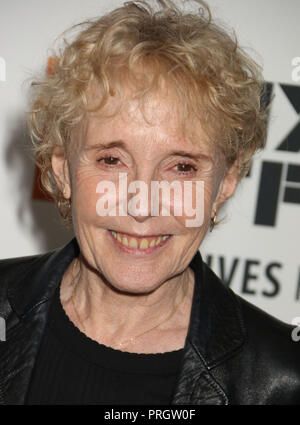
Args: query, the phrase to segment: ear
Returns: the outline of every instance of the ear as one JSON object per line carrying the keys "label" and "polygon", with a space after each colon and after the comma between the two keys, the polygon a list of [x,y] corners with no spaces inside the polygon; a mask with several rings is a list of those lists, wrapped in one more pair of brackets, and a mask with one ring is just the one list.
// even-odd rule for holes
{"label": "ear", "polygon": [[239,180],[239,168],[238,161],[235,161],[226,171],[220,183],[218,193],[214,202],[212,210],[213,212],[213,216],[216,215],[219,210],[226,201],[234,194],[238,184]]}
{"label": "ear", "polygon": [[53,151],[51,160],[52,164],[52,168],[55,180],[63,195],[65,199],[71,199],[71,188],[70,175],[68,163],[67,158],[66,158],[62,148],[56,146]]}

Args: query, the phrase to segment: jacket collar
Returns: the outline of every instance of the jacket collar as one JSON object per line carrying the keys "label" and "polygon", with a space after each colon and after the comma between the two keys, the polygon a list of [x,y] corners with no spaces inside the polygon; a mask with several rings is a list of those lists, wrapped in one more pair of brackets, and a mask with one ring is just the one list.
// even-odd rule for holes
{"label": "jacket collar", "polygon": [[[235,354],[241,347],[244,341],[244,332],[240,309],[237,299],[231,290],[223,285],[219,279],[203,262],[199,253],[197,251],[190,265],[194,272],[195,278],[195,284],[190,323],[182,363],[172,401],[173,404],[227,404],[228,400],[223,390],[213,377],[211,370]],[[21,268],[13,286],[9,286],[8,297],[12,311],[21,320],[31,313],[32,317],[36,317],[35,325],[41,337],[45,327],[49,302],[66,269],[79,252],[79,248],[75,238],[61,249],[36,257],[30,268],[30,272],[24,273]],[[24,383],[28,386],[39,344],[31,344],[29,333],[25,342],[22,327],[18,326],[12,328],[12,339],[16,338],[12,344],[16,347],[22,338],[25,352],[26,344],[30,347],[31,363],[27,363],[28,367],[22,376]],[[13,366],[13,357],[11,357],[11,366],[7,369],[3,368],[0,377],[0,388],[7,386],[6,376],[10,375],[13,367],[19,367],[17,357]],[[20,402],[25,401],[14,394],[11,398]],[[32,339],[34,336],[34,329],[32,329]],[[17,385],[11,387],[11,392]],[[10,321],[15,324],[15,320]]]}
{"label": "jacket collar", "polygon": [[0,404],[24,404],[39,348],[46,325],[50,302],[49,302],[66,269],[79,250],[77,244],[74,240],[63,248],[43,255],[30,257],[14,260],[7,260],[1,270],[1,288],[8,288],[7,297],[1,296],[1,307],[5,314],[6,326],[6,341],[0,343]]}
{"label": "jacket collar", "polygon": [[190,264],[195,276],[195,283],[190,323],[185,345],[184,354],[181,367],[172,399],[172,404],[219,405],[229,404],[229,400],[224,390],[214,377],[212,370],[237,353],[243,346],[245,339],[245,333],[240,306],[237,298],[231,290],[224,285],[202,260],[201,256],[198,251]]}
{"label": "jacket collar", "polygon": [[30,268],[27,268],[27,273],[23,274],[22,268],[19,273],[19,277],[17,276],[13,285],[9,286],[8,293],[8,298],[13,311],[21,318],[27,315],[30,311],[51,298],[56,288],[60,283],[62,277],[66,269],[72,261],[79,253],[79,248],[75,238],[63,247],[47,253],[37,256]]}
{"label": "jacket collar", "polygon": [[190,265],[194,272],[195,278],[195,285],[189,332],[187,338],[194,347],[198,354],[203,360],[208,369],[213,368],[235,353],[244,343],[245,333],[240,305],[238,299],[231,289],[225,286],[209,267],[203,262],[200,253],[197,251]]}

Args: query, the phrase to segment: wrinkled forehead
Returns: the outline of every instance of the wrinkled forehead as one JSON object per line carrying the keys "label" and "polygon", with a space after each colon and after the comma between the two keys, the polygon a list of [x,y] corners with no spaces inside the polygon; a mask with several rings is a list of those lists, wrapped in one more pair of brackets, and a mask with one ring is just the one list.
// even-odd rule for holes
{"label": "wrinkled forehead", "polygon": [[134,126],[141,129],[141,134],[147,134],[147,129],[152,135],[155,130],[165,137],[165,139],[170,141],[184,143],[191,148],[194,146],[210,153],[213,148],[199,118],[192,114],[188,114],[174,89],[165,83],[158,88],[142,94],[138,91],[129,86],[123,86],[122,91],[118,90],[109,95],[104,107],[96,108],[97,104],[101,98],[102,92],[99,87],[94,89],[89,100],[90,104],[95,110],[87,114],[85,125],[84,140],[85,143],[93,143],[96,134],[103,138],[117,136],[119,132],[130,132],[130,128]]}
{"label": "wrinkled forehead", "polygon": [[128,127],[133,126],[145,129],[156,129],[165,132],[174,137],[176,136],[181,137],[183,134],[183,121],[178,107],[171,98],[166,98],[157,93],[138,98],[133,95],[122,99],[118,96],[110,96],[105,106],[99,111],[90,113],[87,118],[88,130],[92,130],[98,126],[103,128],[115,126],[118,127]]}

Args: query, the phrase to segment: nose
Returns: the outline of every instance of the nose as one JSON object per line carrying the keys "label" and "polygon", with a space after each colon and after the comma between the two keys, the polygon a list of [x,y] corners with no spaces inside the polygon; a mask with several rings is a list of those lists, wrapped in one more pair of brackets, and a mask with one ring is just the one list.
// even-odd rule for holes
{"label": "nose", "polygon": [[151,182],[156,179],[156,174],[152,167],[148,163],[142,165],[137,169],[132,178],[128,183],[128,202],[127,209],[128,213],[136,222],[142,223],[151,218]]}

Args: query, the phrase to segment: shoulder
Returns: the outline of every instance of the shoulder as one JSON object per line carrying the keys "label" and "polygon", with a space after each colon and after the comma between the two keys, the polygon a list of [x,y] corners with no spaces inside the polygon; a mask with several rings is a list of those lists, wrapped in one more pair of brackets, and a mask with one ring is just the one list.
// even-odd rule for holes
{"label": "shoulder", "polygon": [[10,291],[19,284],[19,281],[26,282],[25,276],[30,276],[32,272],[36,267],[37,263],[45,262],[49,256],[50,252],[45,254],[43,254],[3,259],[0,260],[0,312],[7,309],[6,305],[9,294],[9,290]]}
{"label": "shoulder", "polygon": [[[230,401],[236,404],[300,404],[300,342],[295,342],[295,331],[300,337],[300,330],[274,317],[236,294],[218,278],[208,266],[204,264],[203,280],[205,303],[202,307],[210,319],[208,323],[202,314],[202,320],[206,325],[202,332],[209,332],[207,344],[210,349],[209,353],[225,353],[222,357],[217,358],[217,354],[213,358],[214,362],[210,363],[210,370],[226,391]],[[224,347],[228,348],[224,352]],[[208,352],[207,348],[204,353]]]}
{"label": "shoulder", "polygon": [[37,263],[41,263],[47,261],[47,259],[53,252],[49,252],[42,254],[5,259],[0,259],[0,286],[14,282],[17,278],[25,276],[23,274],[30,272],[31,269],[34,268]]}
{"label": "shoulder", "polygon": [[16,273],[20,272],[25,269],[26,269],[31,266],[29,265],[31,264],[39,258],[42,256],[40,255],[30,255],[32,256],[27,256],[19,257],[4,259],[0,259],[0,278],[12,272]]}
{"label": "shoulder", "polygon": [[240,364],[238,368],[241,375],[249,382],[253,382],[253,387],[248,387],[248,396],[255,404],[300,404],[300,341],[296,342],[293,337],[293,332],[300,333],[298,329],[288,324],[281,321],[236,295],[240,303],[245,331],[245,343],[238,359]]}
{"label": "shoulder", "polygon": [[230,369],[235,364],[236,380],[247,389],[247,400],[251,400],[251,404],[299,404],[300,400],[300,342],[295,342],[293,334],[295,327],[283,322],[243,299],[237,295],[235,295],[241,309],[241,313],[244,329],[245,341],[240,352],[232,363]]}
{"label": "shoulder", "polygon": [[[210,268],[205,263],[206,275],[210,288],[210,296],[219,297],[215,304],[222,304],[223,309],[225,301],[228,309],[235,311],[235,320],[238,320],[242,331],[244,335],[246,344],[251,342],[251,346],[256,348],[258,351],[272,353],[272,358],[276,357],[276,353],[282,353],[285,351],[287,355],[295,356],[299,358],[300,350],[300,340],[298,344],[294,341],[292,333],[295,327],[282,321],[246,300],[234,292],[220,280]],[[298,368],[300,368],[300,361],[298,361]]]}
{"label": "shoulder", "polygon": [[4,317],[8,317],[12,310],[20,317],[28,312],[32,308],[40,303],[45,301],[50,298],[55,288],[59,283],[65,270],[74,258],[79,252],[79,247],[75,238],[64,246],[43,254],[0,260],[0,315],[4,311]]}
{"label": "shoulder", "polygon": [[246,333],[246,344],[252,343],[252,350],[255,350],[257,356],[268,356],[272,361],[274,365],[276,363],[285,369],[285,363],[289,364],[288,368],[291,369],[291,367],[298,371],[300,380],[300,341],[297,343],[293,337],[294,332],[297,328],[278,319],[271,315],[237,295],[235,295],[241,307],[243,321]]}

